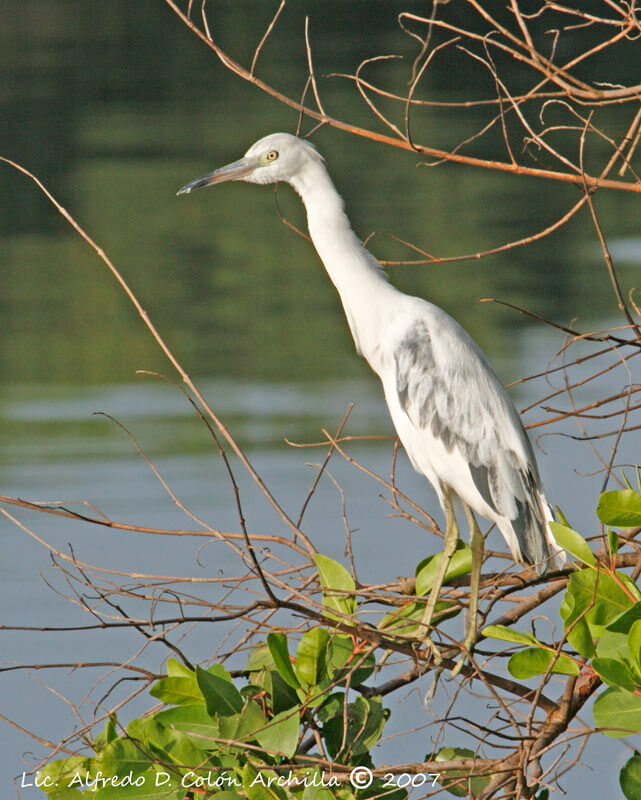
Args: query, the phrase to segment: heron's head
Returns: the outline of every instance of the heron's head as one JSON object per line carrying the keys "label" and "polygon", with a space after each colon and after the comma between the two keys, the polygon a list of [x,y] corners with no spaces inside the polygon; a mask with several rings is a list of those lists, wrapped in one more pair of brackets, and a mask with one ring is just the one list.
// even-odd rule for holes
{"label": "heron's head", "polygon": [[244,157],[192,181],[180,189],[177,194],[183,194],[213,184],[229,181],[242,181],[261,184],[275,183],[280,181],[289,182],[308,166],[314,163],[322,163],[323,159],[312,144],[295,136],[285,133],[274,133],[262,138],[250,147]]}

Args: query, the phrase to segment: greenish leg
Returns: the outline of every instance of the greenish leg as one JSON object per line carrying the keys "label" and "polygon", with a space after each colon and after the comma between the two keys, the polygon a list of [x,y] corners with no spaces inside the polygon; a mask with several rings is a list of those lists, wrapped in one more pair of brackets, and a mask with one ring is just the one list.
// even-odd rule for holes
{"label": "greenish leg", "polygon": [[459,536],[459,531],[453,507],[452,500],[449,489],[442,487],[443,491],[446,520],[446,528],[443,554],[437,576],[433,585],[419,626],[417,630],[417,639],[424,641],[431,647],[436,663],[440,663],[442,659],[440,653],[431,640],[429,633],[434,611],[443,582],[453,554],[454,554]]}
{"label": "greenish leg", "polygon": [[463,654],[452,671],[452,678],[459,674],[467,656],[472,651],[477,639],[477,620],[479,587],[484,548],[484,540],[472,510],[467,504],[463,503],[470,530],[470,546],[472,553],[472,569],[470,579],[470,590],[468,606],[468,619],[467,632],[463,644]]}

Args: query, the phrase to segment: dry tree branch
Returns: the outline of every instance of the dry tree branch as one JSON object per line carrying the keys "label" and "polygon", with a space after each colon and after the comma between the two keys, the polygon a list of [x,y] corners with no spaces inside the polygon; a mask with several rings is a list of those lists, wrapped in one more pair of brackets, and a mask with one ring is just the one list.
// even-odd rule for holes
{"label": "dry tree branch", "polygon": [[[121,531],[129,531],[139,533],[145,533],[162,536],[177,536],[200,537],[211,539],[213,532],[217,537],[236,541],[245,539],[242,533],[224,531],[208,526],[206,530],[196,530],[164,529],[116,522],[103,515],[98,518],[71,511],[66,507],[70,504],[59,501],[29,501],[17,498],[0,495],[0,503],[3,503],[81,522],[89,523]],[[252,534],[252,538],[257,541],[284,545],[290,547],[302,556],[309,556],[308,550],[302,548],[290,539],[273,534]],[[81,502],[88,505],[86,501]]]}
{"label": "dry tree branch", "polygon": [[123,290],[165,355],[216,427],[232,449],[283,523],[301,540],[311,553],[315,552],[315,548],[307,537],[296,526],[273,496],[260,476],[249,461],[222,421],[215,413],[173,354],[151,321],[147,313],[120,273],[102,249],[91,238],[71,215],[58,202],[46,188],[41,181],[25,168],[7,158],[0,157],[0,160],[29,177],[64,218],[94,251],[108,268]]}
{"label": "dry tree branch", "polygon": [[[304,501],[298,516],[296,524],[300,528],[304,514],[321,479],[330,461],[334,451],[334,445],[330,443],[326,456],[319,468],[316,476]],[[345,425],[354,407],[354,403],[350,403],[346,412],[340,423],[334,438],[339,440]]]}
{"label": "dry tree branch", "polygon": [[[626,101],[638,103],[640,87],[618,87],[576,77],[575,67],[636,33],[639,25],[615,3],[608,2],[618,18],[606,19],[550,2],[528,15],[515,0],[509,0],[507,25],[478,0],[468,0],[469,7],[494,29],[492,36],[456,27],[438,16],[443,4],[433,3],[430,19],[401,13],[399,23],[419,44],[406,93],[379,89],[361,77],[366,66],[392,58],[377,56],[363,60],[351,80],[369,108],[393,133],[391,137],[326,116],[313,65],[307,18],[304,35],[308,74],[301,101],[292,100],[255,76],[259,58],[286,5],[282,0],[254,51],[249,70],[234,62],[213,38],[204,0],[201,5],[202,29],[191,20],[192,0],[184,14],[173,0],[165,1],[230,71],[306,117],[381,143],[439,159],[571,183],[583,190],[579,200],[555,222],[528,237],[475,255],[438,259],[409,244],[429,262],[477,258],[530,243],[551,234],[588,205],[619,306],[628,321],[625,326],[583,333],[511,306],[566,333],[569,338],[538,377],[548,382],[538,406],[565,392],[571,410],[543,407],[548,416],[530,427],[575,419],[584,438],[591,438],[586,426],[591,420],[621,417],[606,473],[611,469],[621,433],[635,428],[631,414],[641,406],[633,402],[638,389],[629,378],[626,390],[611,390],[594,402],[574,403],[574,390],[607,374],[617,366],[630,370],[630,359],[641,351],[641,335],[621,291],[591,197],[597,187],[641,193],[641,186],[631,163],[639,137],[639,109],[621,138],[594,120],[594,109]],[[65,585],[58,593],[93,617],[92,625],[50,627],[45,630],[134,629],[144,638],[139,653],[156,641],[189,664],[183,647],[187,630],[204,623],[223,623],[223,636],[211,657],[224,661],[243,653],[272,630],[285,631],[295,640],[318,625],[352,636],[362,656],[351,665],[345,692],[371,698],[409,687],[419,695],[421,678],[432,672],[434,692],[443,667],[451,670],[461,649],[453,628],[439,620],[434,635],[444,659],[438,670],[429,650],[417,643],[402,614],[409,606],[424,603],[411,576],[387,584],[357,583],[355,591],[334,592],[359,598],[358,616],[328,611],[313,560],[316,550],[300,526],[323,475],[335,453],[390,491],[392,510],[415,526],[442,535],[433,519],[395,486],[395,442],[389,481],[355,461],[343,445],[366,437],[344,435],[351,405],[333,435],[323,430],[324,441],[303,446],[324,448],[325,454],[295,520],[282,508],[171,352],[112,262],[36,177],[14,162],[3,160],[32,179],[57,210],[107,265],[193,397],[181,388],[209,430],[227,470],[239,520],[239,531],[222,531],[201,522],[205,531],[174,531],[115,523],[95,509],[79,513],[60,503],[34,503],[0,496],[1,503],[120,530],[161,535],[197,536],[226,543],[238,557],[245,573],[198,578],[109,571],[57,550],[2,508],[2,513],[48,549]],[[504,675],[508,650],[493,651],[482,643],[466,665],[443,714],[427,706],[434,743],[442,743],[448,731],[465,732],[474,740],[476,757],[442,761],[427,756],[424,762],[376,768],[373,773],[462,770],[466,773],[455,779],[464,788],[470,776],[485,776],[490,780],[481,797],[532,796],[531,782],[551,787],[573,737],[584,743],[593,728],[568,728],[600,684],[593,673],[562,679],[560,697],[553,699],[552,662],[534,689]],[[418,110],[439,104],[415,98],[436,55],[460,37],[462,47],[486,68],[494,83],[497,98],[441,105],[472,108],[488,105],[492,120],[454,150],[438,150],[416,143],[412,134]],[[480,620],[509,626],[525,620],[566,587],[574,567],[539,577],[530,570],[482,574]],[[222,444],[224,438],[292,538],[268,531],[249,535],[235,475]],[[608,26],[607,35],[560,66],[552,63],[563,36],[576,23]],[[346,778],[349,768],[328,757],[318,730],[304,723],[297,762],[320,767]],[[511,122],[551,157],[562,162],[568,173],[519,165],[511,134]],[[358,665],[379,647],[393,655],[376,685],[352,687],[351,680]],[[500,130],[508,163],[461,154],[457,148]],[[159,676],[132,663],[94,662],[31,665],[33,669],[116,667],[145,687]],[[552,9],[569,17],[569,24],[556,30],[551,58],[541,54],[537,21]],[[635,540],[638,530],[620,538],[631,552],[597,555],[599,562],[607,557],[609,569],[629,567],[641,573],[641,550]],[[512,94],[500,58],[517,61],[536,77],[531,91]],[[589,137],[608,149],[607,164],[596,178],[584,173],[584,149]],[[462,726],[465,698],[481,698],[490,704],[489,722]],[[449,581],[442,594],[455,610],[465,608],[469,594],[469,576]],[[577,118],[581,124],[543,124],[543,113],[551,97]],[[394,99],[404,111],[404,132],[379,109],[376,98]],[[81,729],[53,747],[75,753],[68,745],[83,741],[92,728],[80,718],[81,708],[69,705],[81,721]],[[343,490],[337,482],[352,574],[357,574]],[[579,146],[579,165],[552,143],[560,133]],[[188,512],[131,436],[135,446],[179,507]],[[118,685],[111,684],[94,707],[99,718]],[[572,348],[587,341],[602,348],[575,358]],[[619,181],[607,177],[618,162],[633,180]],[[257,750],[247,736],[218,741]],[[557,660],[570,632],[566,631],[551,644]],[[433,43],[438,31],[454,31],[455,40]],[[428,25],[425,36],[412,31],[410,21]],[[564,388],[552,385],[551,376],[562,370]],[[304,106],[310,86],[318,111]],[[350,743],[345,720],[340,748],[347,750]],[[216,589],[216,597],[199,592],[200,586]],[[25,665],[8,665],[1,672],[29,668]],[[608,404],[621,401],[625,407],[612,411]],[[490,558],[508,558],[505,553],[487,552]],[[589,376],[573,370],[587,364]],[[591,359],[610,356],[606,366]],[[530,112],[539,109],[539,124]],[[603,414],[590,413],[607,405]]]}
{"label": "dry tree branch", "polygon": [[263,47],[273,30],[282,11],[286,4],[286,0],[282,0],[278,8],[269,24],[254,53],[250,69],[250,75],[254,75],[256,64],[261,51]]}
{"label": "dry tree branch", "polygon": [[309,17],[305,16],[305,42],[308,68],[309,72],[309,78],[316,103],[321,116],[321,120],[325,122],[326,115],[320,97],[313,65],[311,48],[309,38]]}
{"label": "dry tree branch", "polygon": [[[257,87],[285,105],[311,118],[341,130],[391,146],[410,151],[417,151],[426,156],[473,166],[493,169],[518,175],[524,175],[569,183],[581,186],[585,181],[590,188],[609,188],[628,192],[641,193],[641,184],[600,178],[588,175],[584,178],[578,175],[531,167],[452,153],[416,143],[410,144],[399,131],[395,138],[330,117],[321,114],[293,99],[253,75],[228,55],[225,51],[198,28],[195,24],[178,6],[174,0],[164,0],[189,29],[216,54],[223,65],[239,77]],[[457,33],[465,34],[468,32],[457,30]],[[625,97],[628,93],[621,92],[621,97]],[[631,89],[629,95],[637,96]],[[412,15],[402,14],[405,18]],[[600,92],[599,97],[605,94]]]}

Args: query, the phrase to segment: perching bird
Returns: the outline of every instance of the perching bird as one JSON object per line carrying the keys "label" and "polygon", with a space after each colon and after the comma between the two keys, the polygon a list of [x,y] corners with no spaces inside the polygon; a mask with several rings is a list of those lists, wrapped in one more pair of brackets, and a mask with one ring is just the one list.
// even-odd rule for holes
{"label": "perching bird", "polygon": [[339,294],[356,347],[382,381],[386,400],[396,431],[415,469],[426,477],[433,486],[447,517],[444,555],[421,622],[419,638],[426,638],[442,583],[459,535],[452,503],[453,494],[461,500],[470,525],[473,560],[469,611],[470,627],[463,647],[468,650],[474,645],[478,589],[483,550],[483,538],[472,511],[494,522],[502,533],[516,562],[534,564],[539,575],[563,562],[564,556],[546,524],[553,518],[544,493],[532,448],[515,407],[483,352],[462,327],[442,309],[424,299],[405,295],[389,283],[383,269],[357,238],[344,211],[344,204],[328,173],[324,160],[311,143],[281,132],[264,137],[250,147],[244,157],[185,185],[178,194],[221,182],[238,180],[258,184],[288,182],[303,200],[312,242]]}

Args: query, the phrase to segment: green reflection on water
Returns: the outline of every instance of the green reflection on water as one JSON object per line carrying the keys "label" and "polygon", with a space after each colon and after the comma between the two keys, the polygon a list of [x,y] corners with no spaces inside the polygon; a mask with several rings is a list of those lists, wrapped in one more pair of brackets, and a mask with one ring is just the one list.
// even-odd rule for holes
{"label": "green reflection on water", "polygon": [[[231,76],[159,3],[113,0],[98,14],[77,0],[38,0],[30,27],[21,23],[19,13],[3,31],[0,84],[5,87],[6,112],[0,125],[1,151],[32,168],[116,263],[187,370],[194,375],[213,375],[269,381],[302,381],[366,375],[366,367],[355,355],[338,300],[311,246],[279,223],[270,189],[231,185],[176,199],[175,189],[204,171],[239,156],[255,138],[275,129],[293,130],[296,115]],[[0,366],[5,383],[66,383],[73,386],[131,381],[136,369],[168,370],[165,359],[104,267],[26,180],[3,168],[1,179],[10,199],[0,220],[2,275]],[[377,232],[369,245],[380,258],[413,257],[384,234],[392,233],[438,255],[474,252],[532,233],[558,217],[576,199],[576,189],[451,166],[416,167],[416,158],[326,130],[316,136],[361,237]],[[481,297],[496,296],[564,323],[577,314],[586,322],[614,309],[589,225],[583,217],[543,243],[493,259],[435,266],[391,268],[392,280],[404,290],[429,297],[454,314],[495,358],[514,356],[510,333],[524,321],[505,309],[476,303]],[[259,61],[266,77],[296,96],[305,79],[302,19],[311,11],[311,31],[325,31],[317,55],[317,73],[352,71],[362,58],[388,51],[413,56],[412,44],[393,23],[398,3],[377,3],[377,15],[365,4],[299,2],[285,14]],[[274,9],[272,3],[216,3],[216,35],[242,60],[248,59]],[[372,118],[348,81],[324,81],[324,102],[332,114],[370,125]],[[416,135],[438,146],[461,123],[456,114],[433,111],[416,122]],[[620,218],[616,197],[604,195],[600,208],[609,235],[629,235],[633,222]],[[288,187],[279,189],[279,201],[287,217],[304,228],[301,206]],[[447,65],[436,64],[428,77],[430,92],[452,93]],[[469,80],[479,80],[471,65]]]}

